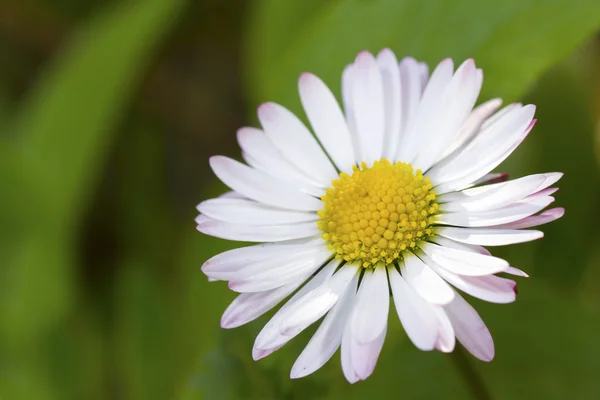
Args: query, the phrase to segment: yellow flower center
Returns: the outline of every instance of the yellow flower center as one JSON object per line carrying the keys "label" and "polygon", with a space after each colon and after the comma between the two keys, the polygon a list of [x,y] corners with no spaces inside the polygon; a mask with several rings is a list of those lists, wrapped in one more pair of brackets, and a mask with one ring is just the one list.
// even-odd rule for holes
{"label": "yellow flower center", "polygon": [[426,240],[433,235],[431,225],[439,206],[436,202],[436,196],[429,178],[424,177],[420,169],[415,171],[410,164],[399,162],[392,164],[385,158],[368,168],[364,162],[360,167],[354,166],[352,176],[342,172],[338,179],[333,181],[331,186],[321,198],[325,207],[317,213],[321,217],[317,223],[323,233],[322,238],[328,242],[329,249],[335,252],[336,258],[359,263],[364,267],[372,267],[379,263],[390,264],[401,257],[404,250],[415,248],[419,242]]}

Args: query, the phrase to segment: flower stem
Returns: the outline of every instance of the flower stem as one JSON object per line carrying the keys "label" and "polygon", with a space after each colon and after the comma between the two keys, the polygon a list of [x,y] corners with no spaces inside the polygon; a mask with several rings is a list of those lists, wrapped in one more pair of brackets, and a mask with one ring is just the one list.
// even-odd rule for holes
{"label": "flower stem", "polygon": [[491,400],[492,398],[485,383],[477,370],[473,366],[471,362],[465,353],[464,348],[458,342],[454,350],[451,354],[451,358],[460,375],[463,377],[464,381],[475,400]]}

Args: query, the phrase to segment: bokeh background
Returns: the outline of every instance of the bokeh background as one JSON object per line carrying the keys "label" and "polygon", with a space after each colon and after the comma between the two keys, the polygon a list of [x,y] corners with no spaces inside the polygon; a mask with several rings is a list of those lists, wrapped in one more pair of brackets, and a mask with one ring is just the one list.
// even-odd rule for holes
{"label": "bokeh background", "polygon": [[411,55],[434,65],[447,56],[459,62],[473,56],[486,75],[481,100],[495,97],[538,104],[538,124],[527,140],[500,169],[514,176],[551,171],[565,171],[556,204],[567,208],[566,217],[545,227],[546,239],[494,251],[531,275],[521,280],[516,304],[496,305],[473,301],[495,337],[497,359],[489,365],[468,357],[493,399],[600,399],[600,158],[600,2],[596,0],[507,0],[492,2],[473,0],[194,0],[1,0],[0,15],[0,400],[35,399],[176,399],[466,399],[475,397],[450,356],[416,351],[393,316],[379,364],[370,380],[350,386],[342,377],[338,354],[319,372],[297,382],[288,379],[290,367],[310,335],[311,329],[262,362],[251,360],[251,344],[267,317],[232,331],[219,329],[219,317],[234,296],[222,282],[209,283],[198,267],[209,257],[237,244],[203,236],[195,230],[196,203],[225,190],[209,169],[207,159],[212,153],[240,157],[234,135],[239,126],[256,124],[255,108],[269,99],[301,112],[295,82],[302,71],[316,72],[339,94],[341,70],[361,50],[393,49],[398,56]]}

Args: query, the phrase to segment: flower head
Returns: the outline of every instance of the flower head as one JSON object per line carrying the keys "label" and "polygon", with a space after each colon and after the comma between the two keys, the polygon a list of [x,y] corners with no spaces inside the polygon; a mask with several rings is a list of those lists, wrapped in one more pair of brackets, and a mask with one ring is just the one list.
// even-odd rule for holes
{"label": "flower head", "polygon": [[455,289],[489,302],[508,303],[516,300],[516,282],[495,274],[528,275],[491,254],[484,246],[499,246],[541,239],[543,232],[527,229],[562,217],[563,208],[541,211],[554,201],[552,186],[563,174],[547,173],[506,181],[507,175],[491,172],[523,142],[535,123],[533,105],[510,104],[497,112],[502,102],[495,98],[474,108],[484,76],[470,59],[454,70],[452,61],[446,58],[429,76],[427,65],[406,57],[399,64],[390,49],[381,51],[376,58],[364,51],[343,71],[342,82],[343,111],[327,86],[316,76],[305,73],[298,80],[301,100],[315,137],[295,115],[280,105],[266,102],[257,111],[263,129],[241,128],[237,136],[247,165],[219,155],[209,159],[213,171],[233,191],[199,204],[198,231],[221,238],[262,243],[229,251],[208,259],[201,269],[212,280],[228,280],[230,289],[240,293],[223,314],[222,327],[233,328],[254,320],[290,296],[257,336],[252,353],[255,360],[268,356],[322,317],[322,323],[291,369],[292,378],[304,377],[322,367],[340,347],[343,373],[350,383],[366,379],[373,371],[385,339],[391,299],[407,334],[418,349],[452,352],[457,338],[475,357],[488,362],[495,356],[492,336],[477,313]]}

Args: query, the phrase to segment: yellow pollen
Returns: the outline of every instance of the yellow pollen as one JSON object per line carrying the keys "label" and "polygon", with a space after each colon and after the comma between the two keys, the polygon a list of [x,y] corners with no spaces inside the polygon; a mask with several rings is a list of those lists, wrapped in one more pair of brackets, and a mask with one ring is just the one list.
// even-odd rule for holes
{"label": "yellow pollen", "polygon": [[352,176],[342,172],[322,198],[324,208],[318,212],[320,219],[317,223],[323,233],[322,238],[328,242],[329,249],[333,251],[338,259],[357,262],[364,267],[372,267],[377,263],[390,264],[402,257],[402,251],[413,248],[433,235],[432,224],[439,207],[430,179],[423,176],[421,170],[414,170],[410,164],[398,162],[393,165],[385,158],[369,167],[363,162],[360,167],[354,166]]}

